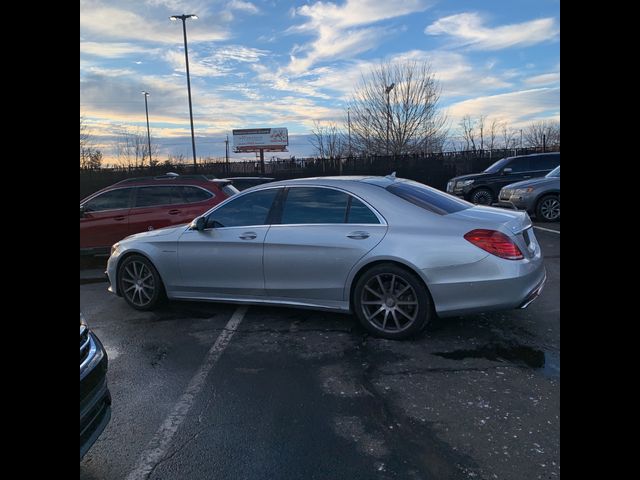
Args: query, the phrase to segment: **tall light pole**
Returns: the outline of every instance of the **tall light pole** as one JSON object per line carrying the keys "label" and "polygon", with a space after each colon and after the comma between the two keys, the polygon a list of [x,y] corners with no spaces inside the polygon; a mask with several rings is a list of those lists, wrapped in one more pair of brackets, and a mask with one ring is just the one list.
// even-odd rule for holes
{"label": "tall light pole", "polygon": [[192,145],[193,155],[194,173],[197,169],[196,153],[195,142],[193,120],[191,95],[190,78],[189,69],[188,52],[186,30],[186,19],[190,18],[197,19],[198,17],[193,14],[185,14],[181,15],[176,15],[169,17],[173,21],[182,20],[183,27],[185,54],[186,67],[188,91],[189,107],[191,129]]}
{"label": "tall light pole", "polygon": [[395,86],[395,82],[390,85],[385,87],[385,92],[387,96],[387,117],[386,140],[386,151],[387,157],[389,154],[389,126],[391,113],[390,108],[390,103],[389,96],[391,89],[392,91]]}
{"label": "tall light pole", "polygon": [[145,91],[140,92],[144,95],[145,101],[146,120],[147,124],[148,140],[149,164],[151,167],[151,158],[152,160],[151,152],[150,131],[149,122],[148,107],[147,98],[149,95],[149,93]]}

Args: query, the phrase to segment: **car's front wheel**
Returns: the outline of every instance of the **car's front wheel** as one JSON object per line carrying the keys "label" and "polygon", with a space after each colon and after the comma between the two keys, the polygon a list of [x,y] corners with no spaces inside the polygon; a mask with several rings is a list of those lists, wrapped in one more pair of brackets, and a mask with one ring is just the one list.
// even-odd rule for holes
{"label": "car's front wheel", "polygon": [[554,195],[548,195],[541,198],[538,202],[536,208],[536,215],[538,220],[547,221],[551,222],[560,220],[560,200],[558,196]]}
{"label": "car's front wheel", "polygon": [[490,205],[494,202],[493,193],[489,189],[481,188],[476,190],[471,194],[470,199],[472,203],[480,205]]}
{"label": "car's front wheel", "polygon": [[140,255],[131,255],[123,260],[118,270],[118,274],[119,290],[128,304],[138,310],[151,310],[157,306],[160,301],[164,298],[164,289],[161,278],[153,264],[146,258]]}
{"label": "car's front wheel", "polygon": [[421,331],[430,320],[433,314],[432,302],[429,294],[421,280],[414,274],[394,264],[381,264],[372,268],[363,274],[358,281],[354,290],[354,310],[364,328],[374,335],[390,339],[403,339],[414,335]]}

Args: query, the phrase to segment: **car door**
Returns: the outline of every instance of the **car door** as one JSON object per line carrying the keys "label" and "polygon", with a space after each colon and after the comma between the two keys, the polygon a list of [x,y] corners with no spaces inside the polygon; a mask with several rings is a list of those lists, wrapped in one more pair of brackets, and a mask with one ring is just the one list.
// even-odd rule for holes
{"label": "car door", "polygon": [[531,178],[530,167],[530,160],[528,156],[522,156],[520,157],[514,157],[510,162],[505,165],[501,171],[501,176],[496,179],[497,188],[495,192],[499,192],[501,188],[506,185]]}
{"label": "car door", "polygon": [[559,153],[553,153],[551,154],[544,154],[538,155],[534,157],[530,160],[530,169],[532,177],[541,177],[545,175],[558,166],[560,161],[560,157]]}
{"label": "car door", "polygon": [[182,213],[178,205],[183,203],[181,193],[175,186],[169,185],[152,185],[148,186],[137,186],[134,201],[130,213],[129,230],[129,234],[133,234],[165,227],[181,223],[186,223],[187,221],[180,222],[177,217]]}
{"label": "car door", "polygon": [[110,190],[97,195],[81,204],[80,229],[80,248],[109,248],[115,243],[128,235],[129,213],[133,188],[128,187]]}
{"label": "car door", "polygon": [[314,303],[340,302],[344,300],[344,290],[348,273],[360,259],[381,241],[388,229],[384,220],[358,198],[342,190],[327,187],[293,186],[286,191],[279,220],[273,224],[266,235],[264,247],[264,270],[266,294],[271,297]]}
{"label": "car door", "polygon": [[280,188],[271,188],[235,196],[206,215],[206,228],[202,231],[187,229],[178,240],[178,261],[180,272],[180,284],[176,289],[179,293],[194,298],[209,298],[222,297],[249,298],[264,295],[263,254],[263,244],[266,234],[269,229],[268,216]]}

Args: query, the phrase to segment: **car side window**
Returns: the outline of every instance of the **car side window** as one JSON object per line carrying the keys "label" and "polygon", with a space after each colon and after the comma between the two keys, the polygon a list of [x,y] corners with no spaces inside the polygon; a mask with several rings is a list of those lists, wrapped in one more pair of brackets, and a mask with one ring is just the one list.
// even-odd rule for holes
{"label": "car side window", "polygon": [[129,208],[129,201],[131,190],[131,188],[123,188],[105,192],[95,197],[84,204],[85,211],[90,212],[95,212],[109,210],[122,209]]}
{"label": "car side window", "polygon": [[184,203],[179,186],[149,186],[147,187],[138,187],[136,195],[135,207],[146,207],[166,205],[177,204]]}
{"label": "car side window", "polygon": [[266,225],[267,217],[277,194],[281,189],[273,188],[250,193],[237,197],[213,211],[207,218],[207,228],[233,227],[260,225]]}
{"label": "car side window", "polygon": [[516,158],[507,165],[506,164],[506,168],[512,168],[512,173],[516,173],[525,172],[530,170],[530,163],[529,158],[525,157],[519,157],[521,158]]}
{"label": "car side window", "polygon": [[191,186],[184,186],[180,187],[175,187],[181,189],[183,198],[185,203],[195,203],[207,200],[215,196],[213,193],[197,187]]}
{"label": "car side window", "polygon": [[351,202],[348,213],[347,219],[347,223],[356,224],[380,224],[378,217],[362,202],[355,197],[351,197]]}
{"label": "car side window", "polygon": [[531,162],[532,170],[551,170],[558,166],[560,162],[559,155],[542,155],[535,157],[535,161]]}
{"label": "car side window", "polygon": [[346,214],[349,195],[345,193],[333,189],[309,187],[295,187],[289,189],[283,207],[281,224],[318,224],[345,223]]}

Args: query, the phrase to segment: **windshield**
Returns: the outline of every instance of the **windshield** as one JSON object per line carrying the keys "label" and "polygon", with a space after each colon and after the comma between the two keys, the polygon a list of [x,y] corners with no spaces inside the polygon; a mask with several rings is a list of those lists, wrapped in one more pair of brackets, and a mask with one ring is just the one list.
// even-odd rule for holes
{"label": "windshield", "polygon": [[509,158],[504,158],[497,161],[490,166],[488,168],[484,170],[484,173],[498,173],[499,170],[508,162]]}
{"label": "windshield", "polygon": [[546,175],[547,178],[560,178],[560,166],[558,166]]}

